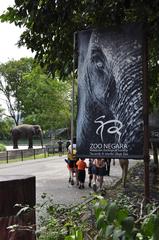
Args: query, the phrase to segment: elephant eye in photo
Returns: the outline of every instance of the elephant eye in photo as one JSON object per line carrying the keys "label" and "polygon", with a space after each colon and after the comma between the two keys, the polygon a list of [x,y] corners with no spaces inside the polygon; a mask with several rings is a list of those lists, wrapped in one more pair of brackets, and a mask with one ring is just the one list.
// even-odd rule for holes
{"label": "elephant eye in photo", "polygon": [[93,65],[94,63],[95,68],[100,71],[103,71],[104,69],[104,55],[101,49],[99,48],[93,48],[91,52],[91,61]]}
{"label": "elephant eye in photo", "polygon": [[99,59],[97,62],[96,60],[96,64],[97,68],[102,69],[104,67],[103,62],[102,63]]}

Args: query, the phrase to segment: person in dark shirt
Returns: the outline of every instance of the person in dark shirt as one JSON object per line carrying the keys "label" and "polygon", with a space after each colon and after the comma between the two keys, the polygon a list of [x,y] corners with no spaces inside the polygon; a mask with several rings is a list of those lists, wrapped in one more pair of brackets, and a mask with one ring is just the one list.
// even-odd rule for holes
{"label": "person in dark shirt", "polygon": [[72,142],[68,139],[66,143],[66,149],[68,153],[68,147],[69,147],[71,143]]}
{"label": "person in dark shirt", "polygon": [[58,148],[59,156],[62,155],[62,149],[63,151],[62,147],[63,141],[61,139],[61,137],[57,143],[58,143]]}

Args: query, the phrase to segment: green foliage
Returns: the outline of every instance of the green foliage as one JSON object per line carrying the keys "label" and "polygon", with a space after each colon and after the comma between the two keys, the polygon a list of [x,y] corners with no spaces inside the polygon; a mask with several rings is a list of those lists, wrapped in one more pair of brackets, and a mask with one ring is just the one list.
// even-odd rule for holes
{"label": "green foliage", "polygon": [[[48,0],[44,1],[39,0],[35,1],[29,0],[24,1],[15,1],[14,7],[10,7],[6,13],[1,16],[1,20],[4,21],[14,22],[18,26],[25,26],[26,29],[23,33],[19,45],[26,45],[34,51],[36,51],[36,57],[43,65],[47,66],[51,73],[57,71],[58,71],[62,74],[67,74],[71,72],[72,68],[73,40],[73,33],[80,30],[87,29],[91,27],[105,27],[118,24],[135,21],[145,21],[146,18],[148,22],[149,38],[157,43],[158,37],[154,30],[158,28],[158,15],[159,11],[156,7],[158,0],[152,2],[148,1],[144,3],[142,0],[136,1],[131,0],[129,1],[119,1],[115,0],[103,1],[90,1],[92,0],[84,1],[74,1],[70,0],[64,1],[52,1]],[[157,39],[152,37],[154,35]]]}
{"label": "green foliage", "polygon": [[[41,66],[37,66],[29,73],[24,75],[24,80],[26,83],[25,91],[23,91],[23,95],[21,95],[20,101],[22,102],[23,108],[23,117],[25,122],[30,123],[37,123],[37,122],[41,125],[43,129],[53,129],[65,127],[69,126],[70,118],[70,102],[71,86],[69,82],[59,81],[58,75],[53,79],[44,73],[40,67]],[[31,100],[34,99],[34,101]]]}
{"label": "green foliage", "polygon": [[17,61],[10,61],[4,64],[0,64],[0,89],[5,95],[7,99],[7,103],[9,112],[16,125],[18,125],[20,120],[26,123],[33,124],[40,124],[43,130],[69,127],[70,123],[70,115],[71,87],[70,80],[66,81],[59,81],[59,77],[57,74],[54,79],[48,76],[45,72],[39,65],[34,62],[32,58],[25,58]]}
{"label": "green foliage", "polygon": [[10,131],[13,125],[13,122],[10,118],[6,117],[1,119],[0,120],[0,139],[5,140],[10,139],[11,137],[11,133]]}
{"label": "green foliage", "polygon": [[[130,213],[129,208],[129,204],[121,207],[117,200],[112,202],[107,200],[100,196],[96,196],[95,200],[91,201],[91,207],[94,211],[94,216],[90,215],[88,210],[90,207],[86,206],[83,208],[84,204],[78,207],[73,208],[62,208],[59,206],[52,205],[48,208],[50,215],[49,221],[46,223],[45,228],[42,232],[39,240],[49,240],[53,239],[58,240],[82,240],[86,239],[105,240],[155,240],[159,239],[159,230],[158,226],[159,222],[159,217],[158,208],[154,208],[153,204],[149,204],[148,208],[146,207],[145,211],[150,207],[150,209],[154,209],[149,213],[141,217],[136,217],[132,216],[133,212]],[[93,225],[88,224],[90,221],[90,216],[96,218]],[[82,220],[82,216],[85,216],[85,221]]]}
{"label": "green foliage", "polygon": [[5,13],[1,15],[0,19],[3,22],[7,21],[21,27],[22,25],[26,29],[22,34],[19,42],[19,46],[24,45],[36,52],[36,58],[41,65],[46,67],[52,76],[53,74],[58,73],[60,77],[69,75],[73,69],[73,50],[74,32],[86,29],[98,27],[106,27],[133,22],[147,22],[146,29],[148,40],[148,58],[150,93],[151,109],[155,108],[159,108],[158,104],[159,76],[159,64],[157,64],[159,52],[159,36],[158,32],[159,26],[158,16],[159,16],[158,0],[149,1],[137,0],[139,1],[129,0],[127,1],[123,0],[91,1],[93,0],[82,1],[76,0],[78,1],[66,0],[62,1],[48,0],[43,1],[39,0],[34,1],[30,0],[20,1],[21,0],[16,0],[13,7],[9,7]]}
{"label": "green foliage", "polygon": [[154,216],[153,215],[149,217],[144,220],[141,227],[142,232],[147,236],[152,236],[153,234],[153,232],[154,228],[153,230],[154,220]]}
{"label": "green foliage", "polygon": [[[46,219],[42,217],[41,220],[41,227],[38,240],[52,240],[50,239],[59,240],[72,240],[74,239],[83,240],[85,230],[87,229],[87,225],[88,225],[85,219],[81,220],[86,210],[85,206],[75,207],[71,206],[67,207],[62,205],[54,204],[51,199],[51,202],[50,199],[46,201],[46,194],[43,194],[43,198],[46,204],[42,207],[45,207],[47,212],[49,216],[46,221]],[[45,215],[46,217],[46,212]]]}
{"label": "green foliage", "polygon": [[5,145],[1,144],[0,145],[0,152],[7,150],[6,149]]}
{"label": "green foliage", "polygon": [[134,219],[128,216],[128,212],[124,209],[119,209],[116,203],[114,202],[108,202],[108,201],[104,199],[100,199],[95,205],[95,214],[98,232],[96,236],[96,239],[104,240],[105,239],[131,239],[130,236],[134,237]]}
{"label": "green foliage", "polygon": [[33,64],[33,59],[31,58],[23,58],[17,61],[12,60],[0,65],[0,92],[2,92],[5,96],[7,100],[8,111],[9,111],[10,116],[14,121],[16,125],[18,125],[20,120],[20,113],[22,108],[22,104],[20,100],[20,97],[22,93],[25,89],[25,82],[23,78],[23,74],[30,72],[34,65]]}
{"label": "green foliage", "polygon": [[131,214],[126,210],[130,207],[125,205],[125,208],[121,207],[119,208],[118,202],[108,202],[107,200],[103,199],[99,199],[95,205],[94,207],[95,209],[96,224],[97,226],[98,232],[96,236],[96,239],[104,240],[120,240],[118,239],[129,240],[140,239],[144,240],[153,239],[151,240],[157,239],[155,240],[159,239],[159,228],[157,227],[159,223],[159,216],[158,212],[156,215],[158,208],[157,208],[139,220],[135,218],[128,214]]}

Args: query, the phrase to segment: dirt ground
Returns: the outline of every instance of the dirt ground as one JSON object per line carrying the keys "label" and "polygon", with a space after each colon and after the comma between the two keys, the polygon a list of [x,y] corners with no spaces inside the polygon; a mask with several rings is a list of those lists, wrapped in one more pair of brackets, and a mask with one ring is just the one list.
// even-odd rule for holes
{"label": "dirt ground", "polygon": [[[128,174],[126,187],[124,189],[121,183],[119,183],[112,189],[107,189],[106,192],[106,198],[110,198],[115,200],[120,194],[126,196],[130,199],[132,206],[133,204],[135,205],[139,204],[140,205],[143,200],[144,198],[145,200],[145,192],[144,173],[144,162],[140,163],[142,162],[138,163],[133,167],[129,170],[129,174]],[[159,171],[156,170],[152,162],[150,163],[149,174],[149,200],[151,203],[153,202],[157,204],[159,203]]]}

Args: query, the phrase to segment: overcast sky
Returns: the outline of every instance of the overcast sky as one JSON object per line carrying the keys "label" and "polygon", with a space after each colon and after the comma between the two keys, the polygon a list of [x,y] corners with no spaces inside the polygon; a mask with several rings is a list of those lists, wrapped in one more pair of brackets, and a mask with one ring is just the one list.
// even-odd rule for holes
{"label": "overcast sky", "polygon": [[[24,47],[18,48],[16,45],[16,44],[19,39],[20,34],[24,31],[13,24],[4,23],[0,23],[0,63],[3,63],[13,59],[17,60],[21,58],[22,57],[28,57],[33,56],[33,53],[29,50]],[[10,6],[14,5],[14,0],[0,0],[0,14],[2,14],[4,10],[6,10],[8,6]]]}
{"label": "overcast sky", "polygon": [[[0,64],[3,63],[4,63],[10,60],[18,60],[23,57],[33,57],[34,55],[31,51],[24,47],[18,48],[16,45],[17,41],[18,42],[20,35],[23,31],[24,30],[17,27],[13,24],[5,23],[0,23]],[[14,5],[14,0],[0,0],[0,14],[2,14],[7,8],[8,7]],[[0,103],[4,109],[6,109],[5,98],[1,93],[0,95]]]}

